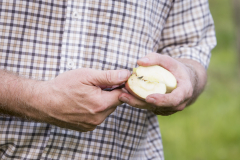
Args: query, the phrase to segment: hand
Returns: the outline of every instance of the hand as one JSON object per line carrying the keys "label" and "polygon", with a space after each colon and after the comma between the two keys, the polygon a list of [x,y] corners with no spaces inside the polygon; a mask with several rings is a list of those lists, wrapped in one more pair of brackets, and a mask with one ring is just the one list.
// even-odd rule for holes
{"label": "hand", "polygon": [[170,115],[179,111],[182,111],[185,107],[193,102],[201,92],[205,86],[206,80],[206,72],[202,65],[197,62],[192,60],[186,59],[174,59],[168,56],[155,53],[151,53],[146,56],[138,61],[138,65],[145,66],[158,65],[163,67],[170,71],[177,79],[177,88],[168,94],[152,94],[147,97],[145,101],[142,101],[127,93],[122,93],[119,98],[122,102],[128,103],[131,106],[142,109],[147,109],[154,112],[155,114],[162,115]]}
{"label": "hand", "polygon": [[[80,131],[84,132],[87,131],[91,131],[95,129],[97,125],[101,124],[106,118],[109,115],[116,109],[116,107],[122,103],[118,98],[123,91],[119,89],[110,92],[102,90],[99,86],[110,86],[119,85],[126,81],[130,75],[130,72],[126,70],[117,70],[101,71],[90,69],[78,69],[63,73],[54,79],[50,81],[43,82],[38,87],[43,90],[35,99],[34,104],[35,108],[40,109],[41,114],[43,121],[62,127]],[[43,97],[40,100],[39,97]]]}

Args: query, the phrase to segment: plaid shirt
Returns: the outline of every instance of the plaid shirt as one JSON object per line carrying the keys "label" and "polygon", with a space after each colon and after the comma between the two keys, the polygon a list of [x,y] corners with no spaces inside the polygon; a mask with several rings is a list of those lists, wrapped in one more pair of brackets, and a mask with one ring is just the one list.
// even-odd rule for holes
{"label": "plaid shirt", "polygon": [[[100,70],[133,69],[136,65],[136,61],[150,52],[156,52],[174,57],[187,58],[198,61],[207,68],[210,57],[210,52],[216,43],[213,22],[207,0],[79,0],[33,0],[0,0],[0,68],[11,71],[28,78],[46,81],[54,78],[58,75],[69,70],[80,68],[92,68]],[[0,116],[0,159],[27,159],[31,160],[48,159],[62,160],[69,159],[138,159],[155,159],[164,160],[162,143],[157,116],[146,110],[139,109],[123,104],[116,109],[106,120],[93,131],[84,133],[66,129],[44,123],[40,123],[9,116]]]}

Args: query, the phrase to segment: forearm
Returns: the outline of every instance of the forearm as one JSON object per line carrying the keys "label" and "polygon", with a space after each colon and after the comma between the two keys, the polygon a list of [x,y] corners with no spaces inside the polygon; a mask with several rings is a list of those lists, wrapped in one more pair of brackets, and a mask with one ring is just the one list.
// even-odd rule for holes
{"label": "forearm", "polygon": [[193,94],[191,99],[187,105],[189,105],[193,103],[198,97],[202,92],[204,89],[207,82],[207,72],[205,68],[198,62],[194,60],[188,59],[182,58],[184,59],[176,59],[185,65],[188,69],[190,77],[193,87]]}
{"label": "forearm", "polygon": [[24,78],[18,76],[14,74],[7,71],[1,70],[0,71],[0,114],[5,114],[20,117],[28,118],[35,117],[40,117],[35,115],[37,112],[32,105],[32,100],[36,97],[37,91],[36,87],[39,87],[39,83],[41,83],[41,82]]}

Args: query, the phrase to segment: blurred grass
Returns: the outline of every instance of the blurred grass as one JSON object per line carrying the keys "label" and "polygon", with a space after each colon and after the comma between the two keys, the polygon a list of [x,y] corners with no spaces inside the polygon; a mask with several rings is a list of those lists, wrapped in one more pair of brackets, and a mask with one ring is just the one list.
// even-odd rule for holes
{"label": "blurred grass", "polygon": [[230,0],[209,0],[211,10],[215,23],[218,45],[212,52],[212,56],[208,72],[208,83],[204,92],[194,104],[183,111],[167,117],[158,116],[161,130],[163,138],[164,151],[166,160],[236,160],[240,159],[240,83],[236,50],[235,33],[236,28],[234,26],[232,14],[232,4]]}

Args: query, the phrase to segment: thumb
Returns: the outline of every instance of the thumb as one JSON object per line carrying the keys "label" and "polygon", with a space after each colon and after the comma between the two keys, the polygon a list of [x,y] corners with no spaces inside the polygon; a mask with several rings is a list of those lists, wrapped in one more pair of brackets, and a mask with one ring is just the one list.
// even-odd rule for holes
{"label": "thumb", "polygon": [[171,57],[167,55],[163,55],[156,53],[151,53],[142,58],[137,61],[138,65],[145,66],[157,65],[161,66],[166,69],[170,71],[175,71],[178,67],[178,61]]}
{"label": "thumb", "polygon": [[88,81],[97,86],[105,85],[108,86],[118,85],[123,83],[127,81],[131,74],[130,71],[126,70],[111,70],[103,71],[95,70],[91,75],[88,80]]}

